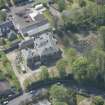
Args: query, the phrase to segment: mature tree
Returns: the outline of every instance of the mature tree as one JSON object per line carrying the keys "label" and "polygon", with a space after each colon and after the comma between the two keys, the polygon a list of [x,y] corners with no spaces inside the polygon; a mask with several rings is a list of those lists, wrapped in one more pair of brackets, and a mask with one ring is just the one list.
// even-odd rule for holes
{"label": "mature tree", "polygon": [[68,62],[73,63],[77,57],[77,53],[75,49],[71,48],[66,48],[65,50],[66,60],[67,58]]}
{"label": "mature tree", "polygon": [[56,65],[57,68],[59,72],[61,78],[65,77],[67,75],[66,70],[68,64],[66,60],[62,59],[58,61]]}
{"label": "mature tree", "polygon": [[49,98],[54,99],[61,101],[65,101],[66,99],[67,96],[68,98],[68,90],[62,85],[53,85],[50,90],[50,95],[51,97]]}
{"label": "mature tree", "polygon": [[0,12],[0,22],[5,21],[7,16],[6,17],[6,13],[1,11]]}
{"label": "mature tree", "polygon": [[88,59],[84,57],[81,57],[77,58],[74,62],[72,67],[72,71],[76,79],[80,81],[83,80],[83,81],[86,80],[95,80],[97,73],[97,69],[95,65],[88,62],[90,61],[86,60]]}
{"label": "mature tree", "polygon": [[81,7],[85,7],[86,5],[86,1],[84,0],[79,0],[79,4]]}
{"label": "mature tree", "polygon": [[104,99],[102,97],[98,96],[96,96],[95,98],[94,96],[93,103],[95,105],[104,105]]}
{"label": "mature tree", "polygon": [[[102,9],[102,6],[98,5],[97,7],[96,3],[90,2],[85,6],[83,5],[85,5],[85,1],[84,0],[80,0],[81,5],[84,7],[80,8],[82,7],[76,7],[72,8],[69,10],[63,11],[63,15],[62,13],[63,17],[62,15],[65,25],[64,23],[64,27],[66,26],[67,29],[71,29],[71,31],[77,31],[81,29],[83,30],[85,29],[89,30],[90,29],[96,29],[97,26],[100,26],[105,24],[105,9],[104,5]],[[96,11],[97,10],[99,11]]]}
{"label": "mature tree", "polygon": [[[69,105],[75,105],[74,98],[75,100],[75,94],[72,90],[70,91],[62,85],[56,85],[56,84],[52,86],[49,93],[50,93],[50,98],[52,103],[56,102],[54,101],[59,102],[63,102],[69,104],[67,105],[71,104]],[[59,105],[59,103],[57,104],[57,103],[53,105]],[[61,103],[61,105],[62,105],[62,104]]]}
{"label": "mature tree", "polygon": [[0,0],[0,8],[6,7],[5,6],[5,0]]}
{"label": "mature tree", "polygon": [[72,8],[72,9],[68,11],[64,11],[62,15],[63,15],[62,18],[63,16],[64,23],[67,28],[67,29],[71,29],[71,31],[76,31],[79,27],[83,25],[85,21],[84,22],[85,18],[84,9],[80,7],[76,8]]}
{"label": "mature tree", "polygon": [[100,35],[99,40],[100,38],[100,45],[103,51],[105,51],[105,26],[101,26],[103,27],[100,27],[99,31]]}
{"label": "mature tree", "polygon": [[65,1],[66,0],[57,0],[58,8],[59,6],[59,11],[62,12],[65,8],[65,4],[66,6]]}
{"label": "mature tree", "polygon": [[43,80],[49,79],[49,73],[47,67],[43,66],[41,69],[40,75],[40,79]]}
{"label": "mature tree", "polygon": [[105,65],[105,52],[99,49],[93,49],[90,53],[90,55],[88,55],[88,58],[90,62],[95,64],[98,68],[100,72],[103,71],[104,71]]}
{"label": "mature tree", "polygon": [[[95,49],[90,52],[92,53],[89,53],[88,57],[87,57],[90,63],[95,63],[93,64],[97,66],[97,71],[96,69],[97,73],[97,80],[96,78],[97,82],[98,87],[99,86],[104,86],[105,80],[105,52],[103,50],[97,49]],[[94,75],[94,74],[93,73],[93,75]],[[99,84],[100,84],[101,85],[99,85]]]}
{"label": "mature tree", "polygon": [[72,0],[71,0],[67,0],[71,3],[75,2]]}

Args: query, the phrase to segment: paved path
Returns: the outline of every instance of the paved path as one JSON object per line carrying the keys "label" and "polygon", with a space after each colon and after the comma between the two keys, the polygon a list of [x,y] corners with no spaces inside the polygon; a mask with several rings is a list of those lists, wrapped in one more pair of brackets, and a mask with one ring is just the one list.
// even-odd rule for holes
{"label": "paved path", "polygon": [[8,105],[19,105],[21,101],[28,100],[30,100],[32,96],[30,93],[27,93],[23,94],[23,95],[16,98],[8,103]]}
{"label": "paved path", "polygon": [[57,10],[54,8],[50,6],[50,9],[49,10],[53,16],[58,18],[58,23],[59,25],[63,25],[64,24],[61,13]]}
{"label": "paved path", "polygon": [[11,63],[11,64],[13,68],[13,70],[16,76],[19,81],[22,88],[24,91],[23,81],[23,77],[19,75],[19,74],[16,68],[15,61],[17,54],[16,56],[16,52],[10,52],[12,53],[8,53],[7,56],[7,57]]}
{"label": "paved path", "polygon": [[85,99],[78,104],[80,105],[91,105],[92,101],[91,99]]}
{"label": "paved path", "polygon": [[61,18],[61,13],[57,10],[51,6],[50,5],[50,9],[49,9],[53,16],[58,16],[56,17]]}
{"label": "paved path", "polygon": [[[31,96],[33,96],[29,93],[25,93],[21,96],[17,97],[17,98],[10,101],[8,105],[19,105],[20,102],[24,100],[25,100],[29,99],[27,100],[31,99]],[[105,96],[104,92],[101,91],[97,89],[93,88],[89,88],[84,92],[81,93],[86,93],[90,96],[98,96],[96,95],[102,96],[105,100]],[[70,84],[70,82],[66,82],[65,80],[64,85],[65,85],[70,88],[79,93],[81,92],[79,91],[84,89],[84,87],[80,87],[80,86],[74,84]],[[41,88],[37,89],[39,90],[35,90],[36,92],[40,91]],[[90,100],[88,104],[85,105],[90,105],[89,104],[90,102]],[[47,86],[49,86],[48,84]],[[86,99],[85,101],[87,101]],[[84,105],[86,104],[82,104]],[[50,83],[50,85],[51,85],[51,84]],[[42,86],[42,88],[43,88],[43,87]],[[84,101],[83,100],[83,102],[84,102]],[[80,105],[81,105],[81,104],[80,103]]]}

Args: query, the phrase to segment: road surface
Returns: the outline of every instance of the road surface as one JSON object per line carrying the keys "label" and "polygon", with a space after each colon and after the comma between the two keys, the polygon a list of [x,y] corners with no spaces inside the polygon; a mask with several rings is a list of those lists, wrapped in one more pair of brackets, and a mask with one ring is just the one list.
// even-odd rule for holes
{"label": "road surface", "polygon": [[21,101],[30,100],[31,100],[32,95],[29,93],[24,93],[24,94],[14,99],[7,104],[10,105],[19,105]]}
{"label": "road surface", "polygon": [[[86,88],[85,92],[84,89],[84,87],[73,84],[72,85],[68,82],[65,81],[65,84],[63,84],[77,92],[78,93],[82,93],[80,92],[87,94],[90,96],[98,96],[96,95],[101,96],[105,99],[105,95],[104,91],[99,91],[101,90],[94,88],[96,87],[92,88]],[[29,100],[30,98],[30,101],[32,96],[31,93],[24,93],[24,94],[12,100],[7,104],[10,105],[19,105],[20,102],[28,99]],[[36,93],[42,89],[40,88],[38,90],[34,90],[36,91]],[[66,85],[66,83],[67,83],[67,84]],[[42,86],[42,88],[43,88],[43,87]],[[82,90],[83,91],[81,91],[81,90]]]}

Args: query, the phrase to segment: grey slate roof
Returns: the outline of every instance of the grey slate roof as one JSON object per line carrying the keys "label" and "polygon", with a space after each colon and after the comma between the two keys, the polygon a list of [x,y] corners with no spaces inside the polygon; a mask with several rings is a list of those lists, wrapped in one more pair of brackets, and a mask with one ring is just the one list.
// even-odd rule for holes
{"label": "grey slate roof", "polygon": [[14,29],[14,25],[13,25],[12,21],[6,21],[0,24],[0,36],[2,33],[2,36],[9,33],[10,31]]}
{"label": "grey slate roof", "polygon": [[39,56],[42,57],[40,56],[52,55],[60,50],[59,49],[59,48],[56,47],[56,41],[53,37],[53,36],[49,34],[53,34],[49,32],[47,33],[45,33],[41,35],[36,38],[35,37],[34,44],[34,49],[23,49],[22,51],[23,55],[26,59],[31,58],[35,56]]}
{"label": "grey slate roof", "polygon": [[35,42],[35,47],[39,55],[41,56],[54,54],[54,53],[59,51],[59,50],[56,46],[56,41],[51,34],[53,33],[49,32],[47,33],[45,33],[41,35],[37,38],[36,37],[34,44]]}
{"label": "grey slate roof", "polygon": [[3,28],[8,28],[6,27],[13,28],[14,27],[12,21],[4,21],[6,22],[2,22],[0,25],[1,30]]}
{"label": "grey slate roof", "polygon": [[28,46],[34,46],[34,38],[28,38],[30,39],[26,39],[22,41],[21,42],[20,44],[19,42],[19,48],[22,49],[27,47]]}
{"label": "grey slate roof", "polygon": [[25,59],[29,59],[34,57],[35,56],[35,52],[32,51],[34,50],[28,49],[24,49],[23,48],[22,53]]}
{"label": "grey slate roof", "polygon": [[26,27],[22,28],[22,32],[23,34],[28,33],[26,32],[33,30],[31,29],[35,29],[44,25],[48,23],[48,21],[46,20],[45,20],[35,23],[34,22],[30,25]]}
{"label": "grey slate roof", "polygon": [[[24,34],[32,35],[40,32],[42,29],[42,31],[47,30],[50,26],[47,19],[45,19],[45,17],[41,14],[37,14],[39,15],[35,16],[35,21],[32,20],[30,16],[29,18],[29,13],[30,13],[32,12],[25,10],[21,10],[23,11],[18,11],[20,12],[16,13],[16,15],[14,15],[14,20],[13,20],[15,25],[23,35]],[[36,28],[40,28],[40,30],[39,32],[39,29]]]}

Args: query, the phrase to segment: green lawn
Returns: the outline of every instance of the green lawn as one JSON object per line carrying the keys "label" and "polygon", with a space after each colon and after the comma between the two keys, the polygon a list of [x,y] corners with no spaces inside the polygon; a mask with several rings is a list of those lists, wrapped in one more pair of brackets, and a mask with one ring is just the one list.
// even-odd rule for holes
{"label": "green lawn", "polygon": [[0,51],[0,80],[7,80],[10,84],[12,86],[16,87],[17,90],[20,89],[20,85],[17,79],[17,78],[14,73],[12,69],[13,69],[10,62],[8,60],[5,54],[5,53]]}

